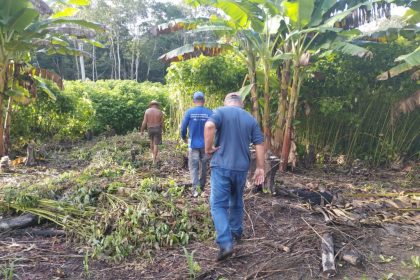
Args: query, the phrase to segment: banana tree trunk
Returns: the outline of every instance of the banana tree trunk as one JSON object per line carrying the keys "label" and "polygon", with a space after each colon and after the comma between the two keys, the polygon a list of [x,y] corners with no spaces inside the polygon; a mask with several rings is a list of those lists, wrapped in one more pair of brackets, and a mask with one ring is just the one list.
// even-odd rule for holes
{"label": "banana tree trunk", "polygon": [[8,105],[6,115],[4,129],[4,150],[6,155],[8,155],[9,154],[11,149],[10,136],[10,131],[11,119],[12,113],[13,101],[12,97],[9,97],[8,101]]}
{"label": "banana tree trunk", "polygon": [[299,76],[299,61],[294,62],[292,87],[291,90],[291,94],[287,114],[285,130],[282,148],[280,171],[285,172],[288,162],[289,155],[290,151],[291,142],[292,124],[293,118],[295,114],[294,111],[296,107],[295,105],[297,101],[298,96]]}
{"label": "banana tree trunk", "polygon": [[279,100],[278,104],[277,113],[277,124],[274,133],[274,141],[273,151],[280,159],[284,135],[284,130],[286,119],[286,110],[288,91],[290,79],[290,73],[291,61],[287,60],[279,70],[280,75],[278,78],[280,82]]}
{"label": "banana tree trunk", "polygon": [[265,142],[265,151],[269,151],[271,148],[271,141],[270,110],[270,95],[269,82],[270,68],[267,62],[265,62],[264,65],[264,106],[263,123],[263,127]]}

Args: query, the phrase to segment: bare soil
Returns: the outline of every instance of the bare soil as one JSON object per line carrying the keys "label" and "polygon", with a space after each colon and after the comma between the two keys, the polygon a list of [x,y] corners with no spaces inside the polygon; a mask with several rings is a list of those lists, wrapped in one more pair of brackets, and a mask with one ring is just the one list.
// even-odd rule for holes
{"label": "bare soil", "polygon": [[[321,235],[326,232],[333,233],[337,272],[333,279],[420,279],[420,269],[413,260],[420,255],[420,203],[418,174],[413,174],[413,170],[418,170],[418,165],[405,170],[370,170],[361,168],[345,170],[335,166],[276,175],[278,189],[302,189],[315,191],[324,190],[337,194],[334,204],[321,206],[329,213],[335,213],[332,223],[327,225],[318,207],[296,197],[282,195],[276,196],[266,193],[253,193],[249,187],[245,195],[244,237],[235,247],[233,256],[223,262],[214,262],[218,249],[213,240],[192,243],[185,247],[200,267],[195,279],[322,279],[321,256]],[[109,262],[99,259],[85,259],[83,245],[68,240],[64,237],[40,237],[32,234],[33,228],[0,233],[0,268],[15,275],[16,279],[187,279],[191,277],[183,248],[158,249],[151,258],[132,257],[120,263]],[[30,168],[20,167],[16,173],[0,175],[0,185],[15,180],[32,180],[56,176],[64,171],[81,167],[80,163],[75,162],[53,169],[51,165],[42,165]],[[160,167],[146,172],[165,173],[165,168],[170,170],[180,185],[188,183],[187,170],[177,167],[168,159]],[[352,250],[363,256],[363,267],[354,267],[339,258],[340,252]],[[200,203],[208,203],[209,187],[201,198],[192,198],[188,191],[185,198]],[[34,228],[54,228],[53,224],[45,223]]]}

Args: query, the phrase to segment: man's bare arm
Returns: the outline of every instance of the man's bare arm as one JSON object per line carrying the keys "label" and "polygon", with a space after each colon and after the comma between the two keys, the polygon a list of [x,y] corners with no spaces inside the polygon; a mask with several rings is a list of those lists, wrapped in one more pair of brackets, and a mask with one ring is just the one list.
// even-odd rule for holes
{"label": "man's bare arm", "polygon": [[143,133],[146,128],[147,122],[147,113],[145,112],[142,124],[140,130],[141,133]]}
{"label": "man's bare arm", "polygon": [[210,121],[207,121],[205,124],[204,131],[205,151],[206,154],[211,154],[215,152],[219,148],[215,148],[214,145],[214,139],[216,127],[214,123]]}
{"label": "man's bare arm", "polygon": [[161,120],[161,124],[162,132],[166,132],[165,131],[164,116],[162,111]]}
{"label": "man's bare arm", "polygon": [[255,145],[256,153],[256,169],[254,177],[255,185],[259,185],[263,183],[265,178],[264,164],[265,150],[263,142],[262,144]]}

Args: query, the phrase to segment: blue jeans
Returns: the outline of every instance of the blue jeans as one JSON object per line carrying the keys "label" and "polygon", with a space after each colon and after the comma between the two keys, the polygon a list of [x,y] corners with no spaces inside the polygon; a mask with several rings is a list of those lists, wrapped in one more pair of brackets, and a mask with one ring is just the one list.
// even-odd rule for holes
{"label": "blue jeans", "polygon": [[189,152],[189,168],[193,189],[193,190],[197,190],[196,189],[199,184],[201,191],[204,191],[205,186],[206,182],[207,170],[207,165],[208,157],[205,153],[203,148],[201,149],[191,148]]}
{"label": "blue jeans", "polygon": [[232,234],[240,236],[243,230],[243,217],[244,211],[243,194],[247,175],[247,171],[234,171],[216,167],[212,167],[211,172],[211,193],[210,198],[211,212],[217,235],[216,241],[220,247],[224,249],[232,247],[233,241]]}

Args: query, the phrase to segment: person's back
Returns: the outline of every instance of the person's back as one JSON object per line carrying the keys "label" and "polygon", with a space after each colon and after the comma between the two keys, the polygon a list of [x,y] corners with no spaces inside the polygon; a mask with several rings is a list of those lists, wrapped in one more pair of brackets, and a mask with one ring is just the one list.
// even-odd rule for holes
{"label": "person's back", "polygon": [[262,135],[258,134],[259,129],[258,124],[251,114],[239,107],[227,106],[216,109],[211,119],[215,123],[217,128],[215,146],[220,148],[212,155],[211,166],[216,166],[225,169],[237,171],[248,171],[250,159],[249,144],[262,141]]}
{"label": "person's back", "polygon": [[157,108],[153,107],[149,108],[145,111],[146,122],[147,124],[147,128],[153,127],[157,127],[162,125],[162,122],[163,114],[161,110]]}
{"label": "person's back", "polygon": [[205,124],[209,117],[212,115],[213,111],[205,107],[204,108],[205,101],[204,94],[199,91],[194,93],[193,100],[195,107],[191,108],[186,112],[181,125],[181,137],[187,144],[187,129],[189,133],[189,168],[191,177],[193,196],[198,196],[198,185],[201,191],[204,191],[206,180],[207,160],[209,158],[205,155],[204,146],[205,148],[204,137],[204,130]]}
{"label": "person's back", "polygon": [[181,130],[181,135],[184,139],[186,135],[187,126],[188,127],[190,142],[190,148],[199,149],[204,148],[204,127],[207,120],[212,115],[213,111],[203,106],[196,106],[191,108],[186,112],[183,124]]}
{"label": "person's back", "polygon": [[157,163],[158,145],[162,144],[162,133],[164,129],[164,125],[163,112],[159,108],[159,102],[154,100],[149,103],[149,108],[145,111],[143,121],[140,128],[140,132],[143,133],[146,128],[149,134],[150,144],[150,148],[152,152],[153,163]]}
{"label": "person's back", "polygon": [[220,261],[223,260],[233,254],[233,239],[238,240],[241,238],[243,229],[243,213],[244,215],[243,194],[250,161],[249,143],[255,144],[256,154],[256,168],[254,176],[256,184],[262,184],[264,180],[264,138],[256,120],[247,112],[242,109],[243,105],[241,97],[238,93],[234,92],[227,95],[224,101],[225,107],[218,108],[206,123],[204,135],[205,139],[205,152],[212,156],[211,167],[211,192],[210,199],[211,211],[217,235],[216,240],[220,249],[216,260]]}

